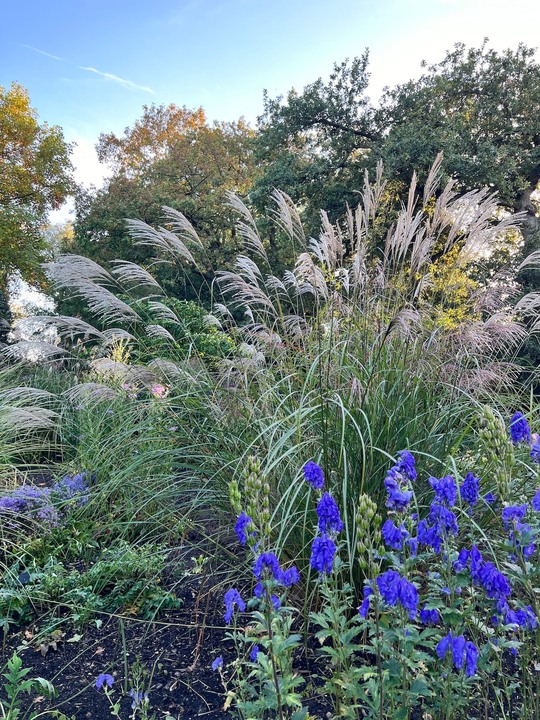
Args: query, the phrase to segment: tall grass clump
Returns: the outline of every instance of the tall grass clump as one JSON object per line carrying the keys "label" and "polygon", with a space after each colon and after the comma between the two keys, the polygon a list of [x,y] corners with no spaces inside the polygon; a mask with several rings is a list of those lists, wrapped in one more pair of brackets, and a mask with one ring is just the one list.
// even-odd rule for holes
{"label": "tall grass clump", "polygon": [[[119,260],[110,272],[87,258],[67,255],[47,267],[54,286],[83,300],[95,319],[95,327],[75,317],[37,318],[44,327],[54,327],[62,345],[81,368],[82,387],[97,380],[112,393],[135,391],[134,415],[142,418],[138,431],[122,430],[128,420],[121,414],[109,442],[98,440],[90,450],[76,440],[77,431],[64,430],[66,445],[99,460],[122,493],[137,476],[132,495],[153,477],[151,469],[140,475],[136,458],[115,465],[116,446],[136,447],[143,423],[156,451],[142,466],[165,462],[169,477],[181,478],[166,489],[198,506],[226,507],[228,482],[234,477],[241,492],[249,457],[256,456],[273,501],[273,525],[277,547],[307,563],[307,519],[313,515],[299,469],[310,459],[319,462],[343,510],[345,541],[353,568],[359,531],[357,507],[360,495],[369,495],[379,507],[384,503],[384,469],[400,450],[410,448],[433,474],[440,475],[466,445],[481,403],[495,404],[511,387],[518,370],[513,361],[527,333],[523,318],[512,307],[512,286],[504,267],[484,283],[472,281],[469,268],[515,227],[513,218],[500,216],[495,197],[483,189],[458,197],[452,181],[440,187],[440,157],[420,194],[413,179],[406,206],[394,207],[380,166],[373,182],[366,176],[359,206],[334,226],[323,212],[320,237],[306,238],[298,210],[287,195],[275,190],[274,233],[300,250],[293,268],[276,275],[271,267],[267,244],[246,204],[231,195],[245,249],[232,270],[216,272],[212,307],[198,315],[197,323],[185,322],[185,309],[166,296],[148,268]],[[164,227],[154,228],[139,221],[129,221],[134,242],[155,249],[157,262],[196,265],[205,252],[195,230],[181,213],[165,207]],[[146,415],[155,385],[166,388],[164,416]],[[89,420],[98,438],[108,434],[107,418]],[[531,313],[535,304],[521,302],[521,309]],[[197,495],[187,479],[197,477]],[[164,437],[174,452],[162,451]]]}

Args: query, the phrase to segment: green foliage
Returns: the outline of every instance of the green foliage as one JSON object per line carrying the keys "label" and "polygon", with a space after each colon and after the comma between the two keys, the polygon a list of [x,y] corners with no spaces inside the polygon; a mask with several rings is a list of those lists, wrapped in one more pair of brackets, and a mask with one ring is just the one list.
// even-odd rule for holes
{"label": "green foliage", "polygon": [[[485,451],[509,441],[507,428],[501,430],[498,415],[487,407],[474,423],[474,434],[463,433],[464,448],[459,448],[440,474],[453,473],[438,481],[417,464],[414,481],[396,466],[389,475],[413,496],[403,507],[387,503],[388,522],[400,528],[398,541],[386,535],[386,550],[372,551],[370,523],[364,522],[358,539],[368,553],[363,601],[357,614],[360,593],[353,591],[347,580],[352,575],[345,528],[341,531],[325,529],[338,547],[327,572],[314,573],[315,543],[312,545],[311,573],[305,572],[306,586],[314,581],[316,592],[306,592],[315,606],[303,631],[319,640],[319,691],[330,704],[329,717],[409,720],[420,716],[454,720],[483,713],[509,718],[534,717],[539,712],[537,688],[538,572],[535,556],[539,548],[532,544],[540,531],[538,458],[532,457],[530,443],[523,441],[514,448],[518,459],[509,486],[504,489],[490,471],[492,458]],[[242,717],[290,717],[272,687],[286,687],[286,678],[295,678],[294,664],[298,656],[300,622],[286,622],[295,616],[281,570],[269,564],[249,603],[247,633],[244,629],[243,616],[235,617],[232,634],[238,659],[230,663],[230,684],[224,688]],[[258,576],[262,553],[268,551],[271,534],[249,525],[246,547]],[[479,494],[472,500],[455,470],[458,464],[479,475]],[[434,516],[442,504],[456,523],[452,526],[437,525]],[[452,483],[454,497],[435,489],[440,481]],[[439,543],[420,533],[420,520],[426,530],[434,526]],[[306,704],[309,696],[299,684],[295,703]],[[328,485],[317,491],[320,532],[322,496]],[[238,485],[230,484],[233,504],[238,501]],[[256,643],[261,645],[256,657],[247,658]],[[493,506],[489,493],[497,492],[498,504]],[[273,643],[271,628],[278,628],[278,639]],[[423,617],[421,610],[435,613],[435,618]],[[246,693],[257,699],[245,703]]]}
{"label": "green foliage", "polygon": [[215,267],[224,267],[230,264],[239,247],[232,214],[223,210],[227,191],[246,192],[256,172],[251,153],[252,133],[244,122],[207,124],[202,109],[194,112],[172,106],[145,107],[142,118],[121,137],[110,134],[101,136],[98,151],[100,158],[112,164],[114,172],[104,189],[79,194],[74,241],[70,249],[88,256],[104,264],[117,257],[124,257],[149,267],[153,260],[148,248],[133,248],[125,222],[125,218],[136,218],[152,224],[163,223],[162,207],[166,205],[181,211],[201,233],[205,251],[198,267],[184,274],[185,264],[160,265],[155,268],[156,277],[170,293],[188,299],[209,298],[209,284]]}
{"label": "green foliage", "polygon": [[[82,626],[101,613],[124,613],[137,615],[149,621],[165,608],[179,607],[180,603],[174,594],[159,587],[160,575],[163,571],[166,552],[163,548],[147,545],[136,547],[120,540],[108,547],[104,548],[80,569],[60,560],[52,554],[42,563],[35,557],[30,557],[26,560],[17,560],[5,570],[0,595],[0,620],[5,632],[10,624],[19,625],[38,615],[43,633],[50,628],[58,628],[59,624],[66,621]],[[62,544],[56,544],[56,553],[61,552]],[[65,541],[69,542],[69,535],[64,534]]]}
{"label": "green foliage", "polygon": [[29,695],[34,694],[44,694],[50,697],[55,696],[55,690],[50,682],[40,677],[31,679],[27,677],[31,669],[29,668],[24,668],[21,658],[14,652],[13,656],[9,659],[2,675],[4,679],[3,688],[6,697],[6,701],[0,700],[0,711],[4,720],[15,720],[27,717],[32,720],[40,715],[37,712],[23,713],[20,695],[24,693]]}
{"label": "green foliage", "polygon": [[526,255],[538,247],[539,237],[538,209],[531,195],[540,181],[537,119],[540,107],[540,67],[534,58],[535,51],[524,46],[502,52],[487,49],[485,42],[481,47],[468,49],[460,43],[438,64],[428,66],[421,78],[386,90],[378,108],[371,105],[366,94],[368,89],[367,54],[335,66],[328,83],[320,79],[305,87],[302,93],[291,91],[284,100],[265,97],[265,112],[259,120],[257,151],[265,173],[257,183],[254,195],[259,207],[266,207],[270,188],[277,186],[306,208],[305,215],[312,232],[316,226],[319,208],[326,208],[332,221],[345,214],[347,205],[355,207],[366,169],[373,171],[378,160],[383,159],[389,177],[401,192],[405,191],[415,171],[422,186],[438,153],[443,152],[446,177],[455,177],[461,193],[486,186],[498,193],[501,204],[511,211],[524,211],[526,215],[520,226],[526,241]]}
{"label": "green foliage", "polygon": [[[163,299],[163,305],[172,311],[170,317],[163,316],[160,320],[160,324],[169,334],[153,338],[150,345],[147,338],[139,336],[140,347],[136,352],[137,360],[143,363],[151,361],[155,357],[165,358],[173,361],[182,358],[196,357],[211,365],[215,362],[232,354],[235,349],[234,339],[216,326],[216,322],[199,303],[170,297]],[[150,302],[143,300],[133,304],[145,322],[152,323],[154,314]]]}
{"label": "green foliage", "polygon": [[38,123],[36,111],[31,107],[27,91],[14,82],[9,90],[0,87],[0,283],[5,290],[7,276],[18,270],[26,280],[35,281],[41,276],[39,264],[43,259],[46,246],[41,236],[40,229],[49,210],[59,207],[67,195],[73,190],[72,167],[69,157],[71,147],[66,144],[61,129]]}

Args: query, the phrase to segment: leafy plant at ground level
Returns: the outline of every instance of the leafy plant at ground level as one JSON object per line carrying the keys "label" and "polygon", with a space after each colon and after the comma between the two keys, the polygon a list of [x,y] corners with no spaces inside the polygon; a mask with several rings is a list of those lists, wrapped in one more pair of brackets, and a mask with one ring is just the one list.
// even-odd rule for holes
{"label": "leafy plant at ground level", "polygon": [[2,675],[4,682],[2,686],[7,700],[0,700],[0,711],[4,720],[16,720],[19,718],[27,717],[32,720],[40,715],[38,712],[23,713],[21,706],[21,694],[44,694],[50,697],[54,696],[55,692],[54,688],[51,683],[43,678],[27,678],[31,668],[23,668],[22,660],[15,651],[12,657],[8,660]]}
{"label": "leafy plant at ground level", "polygon": [[37,615],[43,632],[48,627],[56,628],[65,618],[81,626],[100,613],[129,613],[150,620],[166,608],[179,607],[180,602],[173,593],[160,587],[160,575],[164,569],[166,550],[150,545],[132,546],[125,542],[118,542],[112,546],[103,549],[84,570],[71,567],[52,556],[41,566],[34,561],[23,563],[17,561],[5,570],[0,595],[0,617],[5,629],[10,624],[20,624]]}

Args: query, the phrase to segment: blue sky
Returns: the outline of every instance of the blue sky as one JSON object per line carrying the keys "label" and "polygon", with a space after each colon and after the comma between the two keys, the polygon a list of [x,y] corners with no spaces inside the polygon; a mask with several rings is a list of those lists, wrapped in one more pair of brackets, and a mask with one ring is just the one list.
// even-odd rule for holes
{"label": "blue sky", "polygon": [[67,140],[78,143],[74,156],[80,181],[98,183],[103,171],[96,161],[92,148],[100,132],[121,132],[141,114],[143,104],[172,102],[194,108],[203,105],[209,119],[232,120],[243,116],[253,124],[262,110],[262,92],[265,87],[274,96],[302,86],[330,72],[333,63],[358,54],[370,47],[373,85],[371,96],[376,98],[384,85],[403,81],[419,73],[420,60],[439,61],[457,40],[477,46],[487,34],[495,48],[515,47],[520,40],[533,47],[539,43],[540,1],[514,0],[509,11],[507,0],[207,0],[48,0],[19,0],[3,6],[0,33],[0,86],[17,80],[29,90],[31,101],[43,121],[63,126]]}

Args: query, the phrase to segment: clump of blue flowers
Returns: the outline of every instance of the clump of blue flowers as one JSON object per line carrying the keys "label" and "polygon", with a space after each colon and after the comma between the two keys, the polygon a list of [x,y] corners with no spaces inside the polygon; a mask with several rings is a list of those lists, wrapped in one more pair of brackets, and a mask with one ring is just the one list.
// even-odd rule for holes
{"label": "clump of blue flowers", "polygon": [[306,482],[315,490],[322,490],[324,486],[324,475],[320,466],[313,461],[308,461],[303,468],[304,477]]}
{"label": "clump of blue flowers", "polygon": [[322,575],[331,573],[337,548],[335,541],[336,536],[343,530],[343,524],[337,504],[331,494],[326,492],[318,502],[316,510],[318,518],[318,528],[320,535],[313,540],[310,562],[311,567]]}
{"label": "clump of blue flowers", "polygon": [[513,444],[516,445],[523,442],[531,444],[531,431],[527,420],[523,414],[519,411],[512,416],[510,423],[510,433]]}
{"label": "clump of blue flowers", "polygon": [[404,512],[408,506],[413,496],[411,484],[416,480],[417,476],[414,458],[409,451],[403,450],[398,453],[398,461],[388,472],[384,482],[388,494],[387,503],[387,507],[398,512]]}

